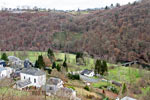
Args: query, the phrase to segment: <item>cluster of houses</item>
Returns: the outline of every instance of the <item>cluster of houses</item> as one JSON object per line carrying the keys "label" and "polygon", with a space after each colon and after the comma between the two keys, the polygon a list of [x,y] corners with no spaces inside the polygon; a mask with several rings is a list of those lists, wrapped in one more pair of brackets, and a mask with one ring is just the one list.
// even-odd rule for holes
{"label": "cluster of houses", "polygon": [[13,56],[9,56],[8,58],[9,60],[8,65],[11,67],[6,67],[6,62],[2,60],[0,60],[0,79],[9,78],[19,77],[21,79],[15,82],[17,83],[12,87],[18,89],[18,90],[22,90],[29,87],[42,88],[42,91],[45,91],[47,96],[56,96],[65,98],[69,98],[71,100],[80,100],[80,99],[76,97],[76,91],[70,88],[67,88],[63,86],[64,82],[60,79],[59,78],[51,77],[48,79],[46,79],[46,72],[37,68],[31,67],[33,66],[31,62],[28,60],[23,61],[18,58]]}
{"label": "cluster of houses", "polygon": [[[64,87],[64,83],[61,79],[53,77],[51,77],[48,79],[46,79],[46,73],[44,71],[37,68],[34,68],[32,63],[27,59],[23,61],[18,58],[14,56],[9,56],[8,59],[9,60],[7,64],[6,63],[4,60],[0,60],[0,80],[6,78],[14,78],[19,77],[20,80],[16,81],[15,85],[12,87],[19,90],[23,90],[30,87],[35,87],[37,89],[41,89],[45,92],[47,96],[56,96],[70,99],[71,100],[79,100],[81,99],[76,96],[76,91],[70,88]],[[73,73],[71,74],[74,74],[79,73],[77,74],[83,75],[87,77],[93,77],[95,74],[93,70],[91,70],[85,69],[85,70]],[[121,99],[117,98],[116,100],[137,100],[129,97],[125,97]],[[7,67],[7,65],[9,66],[11,67]],[[120,83],[119,85],[121,85]]]}

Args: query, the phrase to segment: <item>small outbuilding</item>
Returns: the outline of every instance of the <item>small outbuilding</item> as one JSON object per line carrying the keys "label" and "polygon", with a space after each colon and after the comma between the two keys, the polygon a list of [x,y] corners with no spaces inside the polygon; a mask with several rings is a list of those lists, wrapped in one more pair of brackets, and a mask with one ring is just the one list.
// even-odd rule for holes
{"label": "small outbuilding", "polygon": [[86,69],[82,71],[81,74],[82,75],[89,77],[93,77],[95,75],[93,70],[90,70]]}

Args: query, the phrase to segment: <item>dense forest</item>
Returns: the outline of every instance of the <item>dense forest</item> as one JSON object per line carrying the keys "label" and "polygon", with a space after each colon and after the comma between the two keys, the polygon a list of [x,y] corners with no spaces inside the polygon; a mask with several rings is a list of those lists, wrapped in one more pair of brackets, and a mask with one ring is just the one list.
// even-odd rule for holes
{"label": "dense forest", "polygon": [[65,12],[30,12],[20,13],[0,12],[0,49],[3,51],[29,50],[40,51],[46,51],[50,47],[56,50],[61,50],[67,52],[86,52],[97,57],[110,61],[110,62],[125,61],[139,60],[143,62],[149,63],[150,61],[150,4],[150,0],[143,0],[143,1],[116,7],[112,9],[98,10],[91,12],[87,14],[83,14],[79,12],[75,15]]}

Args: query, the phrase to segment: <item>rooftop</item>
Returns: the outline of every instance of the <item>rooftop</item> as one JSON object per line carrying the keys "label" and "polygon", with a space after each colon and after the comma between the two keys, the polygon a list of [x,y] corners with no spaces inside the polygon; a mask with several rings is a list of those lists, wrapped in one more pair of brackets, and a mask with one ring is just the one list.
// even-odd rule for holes
{"label": "rooftop", "polygon": [[87,74],[87,75],[91,73],[92,72],[94,71],[86,69],[81,72],[82,75]]}
{"label": "rooftop", "polygon": [[54,85],[58,85],[61,81],[62,83],[62,80],[58,78],[57,78],[52,77],[48,79],[47,84]]}
{"label": "rooftop", "polygon": [[20,59],[14,56],[8,56],[9,61],[20,61]]}
{"label": "rooftop", "polygon": [[37,68],[29,67],[31,68],[23,68],[21,72],[22,73],[31,75],[36,76],[44,75],[47,74],[43,71]]}
{"label": "rooftop", "polygon": [[22,80],[18,81],[17,80],[17,85],[19,88],[23,88],[29,85],[30,83],[31,85],[31,81],[27,80],[21,81]]}

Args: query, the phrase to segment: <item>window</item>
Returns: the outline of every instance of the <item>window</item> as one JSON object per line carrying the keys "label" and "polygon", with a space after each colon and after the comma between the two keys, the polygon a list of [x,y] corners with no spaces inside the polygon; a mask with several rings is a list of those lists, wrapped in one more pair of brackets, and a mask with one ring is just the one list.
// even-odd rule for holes
{"label": "window", "polygon": [[30,82],[30,78],[29,76],[29,80]]}
{"label": "window", "polygon": [[25,80],[25,75],[24,78]]}
{"label": "window", "polygon": [[34,83],[36,83],[36,79],[34,79]]}

